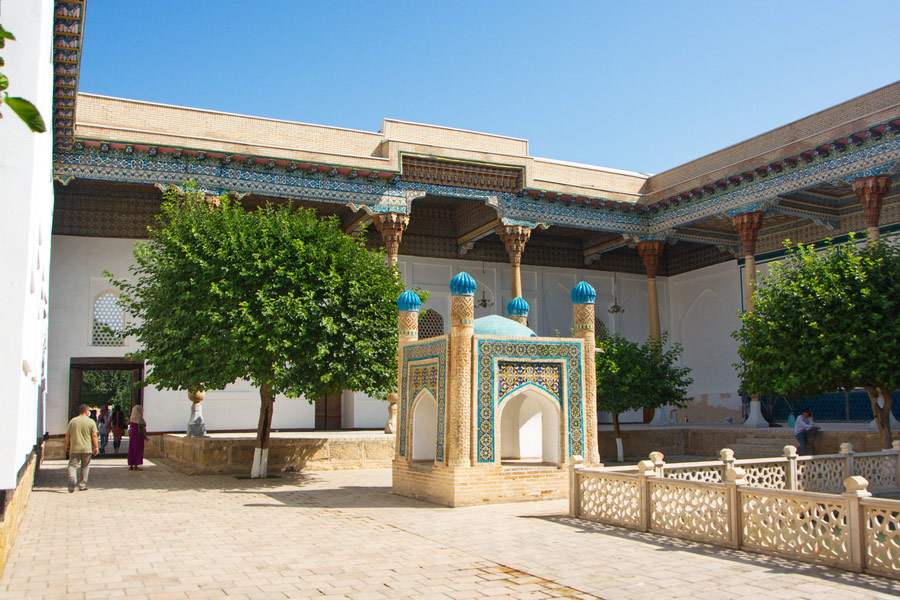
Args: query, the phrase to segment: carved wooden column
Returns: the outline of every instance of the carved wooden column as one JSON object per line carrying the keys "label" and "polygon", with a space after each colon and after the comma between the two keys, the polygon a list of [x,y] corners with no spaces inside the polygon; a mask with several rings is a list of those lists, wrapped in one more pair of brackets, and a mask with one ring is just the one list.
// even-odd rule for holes
{"label": "carved wooden column", "polygon": [[409,222],[409,215],[398,213],[389,212],[375,214],[373,218],[376,229],[381,233],[386,250],[387,264],[392,265],[396,264],[399,250],[399,246],[403,233]]}
{"label": "carved wooden column", "polygon": [[883,199],[892,185],[891,179],[887,177],[867,177],[854,180],[851,183],[854,191],[861,203],[867,227],[867,233],[870,244],[878,239],[880,231],[878,226]]}
{"label": "carved wooden column", "polygon": [[[763,216],[761,212],[748,212],[732,216],[733,223],[740,236],[745,263],[744,285],[745,305],[746,309],[749,313],[754,308],[753,295],[756,285],[756,277],[755,256],[757,237],[762,224]],[[764,419],[758,394],[752,394],[750,404],[748,418],[744,421],[743,426],[749,428],[763,428],[768,427],[768,422]]]}
{"label": "carved wooden column", "polygon": [[759,212],[748,212],[732,216],[733,223],[740,236],[745,263],[745,275],[744,279],[745,293],[745,305],[748,312],[753,310],[753,293],[755,289],[756,280],[755,256],[757,237],[762,224],[763,215]]}
{"label": "carved wooden column", "polygon": [[643,261],[646,270],[648,299],[650,337],[659,340],[661,336],[660,322],[658,300],[656,284],[656,276],[659,259],[663,251],[663,241],[640,241],[637,246],[638,252]]}
{"label": "carved wooden column", "polygon": [[[661,337],[661,331],[658,298],[656,283],[656,276],[660,257],[663,251],[664,245],[662,241],[640,241],[637,246],[638,252],[644,263],[647,279],[649,330],[650,338],[658,342]],[[650,409],[645,409],[644,416],[644,421],[651,425],[661,426],[668,425],[668,416],[663,408],[655,408],[651,414]]]}
{"label": "carved wooden column", "polygon": [[522,295],[521,276],[520,271],[521,257],[531,233],[531,228],[519,225],[504,225],[499,228],[498,232],[508,254],[511,266],[511,276],[512,298],[521,297]]}

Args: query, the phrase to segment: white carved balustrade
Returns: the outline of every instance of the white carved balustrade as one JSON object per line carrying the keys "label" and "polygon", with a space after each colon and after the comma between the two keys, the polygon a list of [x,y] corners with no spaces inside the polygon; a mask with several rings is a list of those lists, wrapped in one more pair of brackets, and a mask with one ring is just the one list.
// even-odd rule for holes
{"label": "white carved balustrade", "polygon": [[786,446],[782,458],[735,460],[731,449],[723,449],[720,461],[666,464],[662,453],[655,452],[635,466],[586,469],[578,457],[570,460],[570,515],[625,527],[844,568],[900,578],[900,500],[872,498],[869,490],[886,491],[900,489],[900,443],[895,442],[889,451],[855,454],[849,444],[842,444],[841,454],[799,458],[793,446]]}

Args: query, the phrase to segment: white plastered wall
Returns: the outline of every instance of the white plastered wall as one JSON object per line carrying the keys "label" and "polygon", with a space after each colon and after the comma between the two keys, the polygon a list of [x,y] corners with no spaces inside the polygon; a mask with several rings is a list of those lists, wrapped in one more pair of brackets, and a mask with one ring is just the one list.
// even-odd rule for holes
{"label": "white plastered wall", "polygon": [[[123,348],[94,347],[90,345],[91,311],[94,298],[109,286],[102,274],[105,269],[119,276],[127,275],[135,240],[65,236],[54,236],[50,337],[50,383],[48,391],[48,431],[61,434],[67,417],[69,360],[76,356],[121,356],[136,348],[130,339]],[[737,325],[736,312],[740,305],[740,288],[736,264],[732,262],[669,278],[657,278],[662,328],[685,345],[684,363],[694,369],[691,395],[714,399],[707,404],[741,408],[736,397],[737,381],[730,364],[736,361],[735,342],[728,336]],[[529,326],[541,335],[571,336],[572,319],[571,288],[582,279],[597,289],[596,314],[612,333],[618,333],[638,342],[648,338],[646,277],[632,274],[617,274],[618,302],[626,311],[615,315],[607,312],[614,300],[613,273],[581,270],[522,266],[523,295],[530,305]],[[464,269],[478,282],[476,300],[486,299],[492,306],[476,309],[476,317],[503,313],[510,298],[510,268],[505,264],[400,256],[398,264],[407,286],[425,289],[431,295],[422,307],[438,311],[444,319],[444,333],[449,332],[450,278]],[[259,403],[256,390],[242,382],[222,391],[210,391],[203,405],[204,416],[211,430],[256,428]],[[150,429],[158,431],[182,431],[189,415],[190,406],[185,392],[165,392],[147,388],[144,397]],[[349,429],[382,428],[387,418],[387,404],[358,392],[343,393],[342,427]],[[279,399],[275,405],[273,428],[313,428],[314,408],[303,399]],[[623,422],[640,420],[640,412],[623,414]],[[601,413],[599,421],[609,423],[609,416]]]}
{"label": "white plastered wall", "polygon": [[[18,473],[44,430],[42,389],[45,378],[45,352],[47,331],[46,304],[49,292],[50,236],[53,200],[52,175],[52,136],[49,132],[34,134],[4,105],[0,128],[0,237],[3,251],[0,255],[0,304],[3,310],[3,332],[0,336],[0,404],[3,416],[0,420],[0,489],[15,488]],[[3,2],[2,23],[18,39],[6,42],[3,54],[6,64],[2,71],[9,77],[9,95],[25,97],[36,105],[48,126],[51,122],[52,74],[51,49],[53,3],[48,0]]]}

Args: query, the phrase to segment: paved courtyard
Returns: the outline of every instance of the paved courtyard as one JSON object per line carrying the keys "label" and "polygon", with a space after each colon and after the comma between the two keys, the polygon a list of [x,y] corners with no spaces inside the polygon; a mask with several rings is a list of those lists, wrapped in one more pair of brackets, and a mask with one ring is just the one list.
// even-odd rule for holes
{"label": "paved courtyard", "polygon": [[313,472],[260,481],[224,476],[187,476],[160,464],[147,464],[142,472],[130,472],[122,459],[95,460],[88,492],[66,493],[64,462],[45,462],[29,504],[22,529],[0,584],[0,598],[347,598],[643,598],[801,598],[820,599],[891,598],[900,594],[900,582],[624,530],[567,518],[565,500],[450,509],[391,495],[389,470]]}

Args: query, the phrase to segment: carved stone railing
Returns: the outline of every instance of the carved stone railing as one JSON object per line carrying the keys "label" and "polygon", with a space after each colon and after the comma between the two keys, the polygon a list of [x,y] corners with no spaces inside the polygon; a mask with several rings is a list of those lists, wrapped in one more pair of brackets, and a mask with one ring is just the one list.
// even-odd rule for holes
{"label": "carved stone railing", "polygon": [[[756,459],[735,459],[733,450],[726,448],[720,451],[720,460],[696,462],[665,463],[661,452],[650,453],[650,459],[658,475],[663,478],[697,482],[720,483],[724,481],[724,474],[729,468],[739,466],[743,468],[748,485],[771,489],[834,493],[842,493],[844,480],[848,477],[858,475],[865,477],[870,483],[869,490],[875,493],[900,491],[900,441],[895,441],[891,449],[879,452],[855,453],[850,443],[843,443],[839,454],[808,456],[798,456],[794,446],[784,446],[784,456],[779,457]],[[606,470],[622,473],[638,473],[638,466],[612,467]]]}
{"label": "carved stone railing", "polygon": [[[735,461],[731,452],[722,451],[723,461],[666,464],[658,451],[634,467],[585,469],[579,457],[570,458],[570,515],[599,522],[735,548],[739,548],[900,579],[900,501],[872,498],[868,479],[856,473],[867,472],[881,489],[896,489],[900,448],[896,442],[890,452],[854,454],[848,444],[842,447],[842,454],[816,457],[798,457],[792,446],[782,458],[745,461]],[[833,492],[835,478],[840,478],[838,494]],[[802,490],[800,486],[822,488],[816,491]]]}

